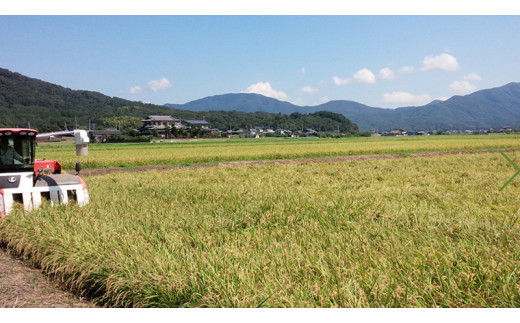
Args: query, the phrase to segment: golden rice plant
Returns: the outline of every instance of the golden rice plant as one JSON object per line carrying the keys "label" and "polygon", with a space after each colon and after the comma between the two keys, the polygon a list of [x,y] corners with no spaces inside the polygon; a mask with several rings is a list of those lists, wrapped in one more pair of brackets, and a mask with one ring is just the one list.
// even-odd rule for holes
{"label": "golden rice plant", "polygon": [[[107,306],[140,307],[514,307],[520,306],[520,223],[519,179],[513,180],[502,192],[498,189],[517,171],[498,153],[492,153],[358,162],[194,168],[126,174],[115,174],[87,178],[92,203],[82,208],[73,206],[47,207],[28,213],[17,210],[0,223],[0,238],[11,248],[27,256],[47,273],[71,288],[90,296],[98,303]],[[513,161],[520,161],[520,152],[509,154]]]}
{"label": "golden rice plant", "polygon": [[201,163],[232,161],[281,159],[376,154],[401,154],[407,157],[408,153],[430,151],[448,151],[490,149],[520,148],[519,141],[520,135],[487,136],[483,135],[453,135],[449,136],[422,136],[332,139],[287,139],[283,140],[263,139],[257,140],[253,139],[170,143],[102,144],[89,144],[89,155],[84,157],[76,157],[74,143],[40,144],[37,153],[38,158],[60,161],[66,169],[73,169],[77,160],[81,160],[83,168],[118,167],[125,167],[151,165],[183,165]]}

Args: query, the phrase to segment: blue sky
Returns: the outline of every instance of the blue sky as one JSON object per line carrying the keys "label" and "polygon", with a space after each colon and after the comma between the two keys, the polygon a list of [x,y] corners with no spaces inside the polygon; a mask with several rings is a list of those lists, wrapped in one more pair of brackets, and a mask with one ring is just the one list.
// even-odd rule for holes
{"label": "blue sky", "polygon": [[0,67],[69,88],[96,91],[111,96],[157,104],[184,103],[208,96],[228,93],[255,92],[300,105],[316,105],[332,100],[353,100],[370,106],[390,108],[425,104],[435,99],[441,99],[520,81],[520,16],[426,16],[418,15],[396,16],[308,16],[283,15],[249,16],[245,15],[217,16],[186,15],[180,16],[86,16],[70,15],[48,16],[10,15],[0,17]]}

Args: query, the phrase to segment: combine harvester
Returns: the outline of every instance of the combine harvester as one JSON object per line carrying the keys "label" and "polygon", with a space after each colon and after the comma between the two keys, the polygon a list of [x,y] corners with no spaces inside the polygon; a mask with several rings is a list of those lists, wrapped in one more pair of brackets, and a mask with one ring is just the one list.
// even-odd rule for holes
{"label": "combine harvester", "polygon": [[[35,149],[38,132],[32,129],[10,128],[0,128],[0,218],[10,213],[15,202],[19,202],[23,204],[25,210],[37,209],[41,204],[43,199],[50,200],[51,205],[68,204],[69,200],[75,200],[80,207],[89,203],[89,196],[87,187],[83,180],[79,177],[80,163],[76,163],[76,175],[68,174],[62,174],[62,168],[60,163],[56,161],[35,159]],[[86,131],[81,129],[61,134],[67,136],[74,135],[76,139],[77,152],[79,147],[84,147],[89,141]]]}

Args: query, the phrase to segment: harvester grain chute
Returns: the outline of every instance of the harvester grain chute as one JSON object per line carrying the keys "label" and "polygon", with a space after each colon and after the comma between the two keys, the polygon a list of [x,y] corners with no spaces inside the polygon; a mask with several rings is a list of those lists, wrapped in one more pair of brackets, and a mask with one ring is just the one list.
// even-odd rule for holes
{"label": "harvester grain chute", "polygon": [[75,200],[80,207],[89,203],[89,196],[87,186],[78,174],[80,168],[78,163],[76,168],[77,174],[62,174],[62,168],[59,162],[50,160],[41,160],[35,159],[35,149],[38,132],[32,129],[10,128],[0,128],[0,218],[10,213],[13,208],[14,203],[19,202],[23,204],[25,210],[37,209],[41,204],[43,199],[49,200],[52,205],[63,204],[68,204],[70,200]]}

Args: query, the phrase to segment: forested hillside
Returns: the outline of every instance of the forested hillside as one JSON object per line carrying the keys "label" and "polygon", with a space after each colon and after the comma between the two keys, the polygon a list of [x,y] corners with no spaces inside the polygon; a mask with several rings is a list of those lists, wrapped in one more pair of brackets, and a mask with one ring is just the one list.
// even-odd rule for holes
{"label": "forested hillside", "polygon": [[25,127],[29,126],[42,132],[62,130],[66,127],[73,128],[77,124],[84,129],[89,124],[98,128],[111,128],[119,126],[127,129],[140,126],[140,120],[149,115],[168,115],[182,119],[204,119],[210,123],[212,127],[223,130],[234,129],[246,129],[256,126],[288,129],[293,131],[305,128],[311,128],[324,131],[336,131],[356,133],[359,128],[342,115],[328,112],[318,112],[310,114],[294,113],[290,115],[278,113],[248,113],[233,111],[221,111],[199,112],[170,108],[165,106],[142,103],[104,95],[98,92],[74,90],[32,78],[0,68],[0,127]]}
{"label": "forested hillside", "polygon": [[102,125],[104,119],[116,116],[142,117],[147,115],[164,113],[164,107],[145,104],[107,96],[97,92],[72,90],[64,87],[24,76],[18,73],[13,73],[5,69],[0,69],[0,126],[10,126],[27,127],[28,125],[41,131],[51,131],[63,129],[65,125],[72,126],[76,123],[85,126],[90,122]]}

